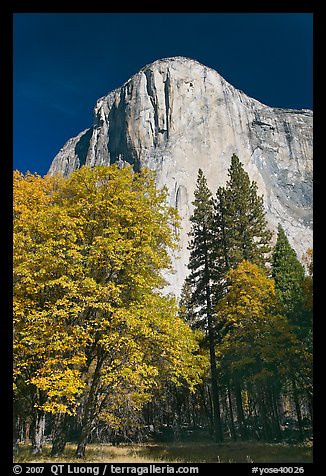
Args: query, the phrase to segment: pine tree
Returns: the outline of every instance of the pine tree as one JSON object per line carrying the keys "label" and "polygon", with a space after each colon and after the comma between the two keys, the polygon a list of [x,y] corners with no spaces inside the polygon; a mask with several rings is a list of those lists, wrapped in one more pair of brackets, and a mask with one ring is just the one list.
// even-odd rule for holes
{"label": "pine tree", "polygon": [[[212,299],[215,310],[219,301],[227,291],[227,282],[226,275],[229,270],[237,267],[242,260],[247,260],[261,267],[265,266],[270,250],[270,242],[272,234],[268,229],[263,202],[263,197],[258,196],[256,182],[251,182],[248,174],[237,156],[233,154],[228,174],[229,178],[225,187],[218,187],[214,204],[214,215],[211,233],[213,237],[212,242]],[[242,400],[242,389],[239,381],[235,383],[235,391],[237,406],[238,420],[240,424],[242,438],[246,440],[247,436]],[[225,325],[222,316],[217,314],[215,318],[215,327],[218,331],[220,340],[222,339]]]}
{"label": "pine tree", "polygon": [[179,301],[179,316],[182,320],[188,324],[191,329],[196,329],[201,327],[200,323],[198,319],[194,303],[192,297],[192,288],[190,283],[188,279],[186,279],[182,287],[180,296]]}
{"label": "pine tree", "polygon": [[257,184],[253,181],[251,183],[248,173],[244,170],[243,165],[235,154],[232,155],[229,171],[229,178],[224,191],[219,189],[217,195],[215,218],[215,231],[221,243],[223,243],[225,264],[227,268],[234,268],[244,259],[249,261],[259,266],[264,267],[266,263],[267,257],[271,250],[270,246],[270,242],[272,235],[271,231],[267,229],[267,224],[262,196],[258,196]]}
{"label": "pine tree", "polygon": [[304,267],[299,261],[295,251],[291,246],[285,233],[281,225],[279,224],[277,240],[273,251],[272,262],[272,275],[275,281],[278,298],[290,323],[295,326],[297,333],[302,336],[305,334],[307,323],[304,322],[304,309],[305,297],[304,292],[305,272]]}
{"label": "pine tree", "polygon": [[307,311],[306,305],[305,282],[306,284],[304,266],[300,263],[294,250],[289,243],[288,239],[281,225],[278,225],[278,232],[277,241],[273,251],[272,264],[272,273],[275,283],[277,296],[290,325],[292,326],[297,337],[304,343],[308,358],[307,363],[308,374],[302,381],[302,372],[298,372],[297,369],[293,369],[290,378],[292,389],[292,393],[295,406],[300,434],[301,438],[304,438],[304,430],[303,426],[300,402],[300,398],[304,393],[308,393],[308,397],[311,401],[311,375],[309,375],[309,362],[312,348],[311,341],[311,319],[312,313]]}
{"label": "pine tree", "polygon": [[225,294],[227,285],[225,275],[230,269],[234,268],[244,259],[261,267],[265,266],[271,249],[270,244],[272,233],[267,227],[263,202],[263,197],[257,195],[257,186],[255,182],[251,182],[248,174],[243,167],[237,156],[233,153],[229,170],[229,179],[224,187],[218,188],[214,202],[214,215],[212,223],[212,247],[211,254],[213,282],[212,286],[214,307],[218,304],[219,299]]}
{"label": "pine tree", "polygon": [[198,310],[198,315],[202,318],[208,335],[210,358],[212,390],[213,411],[214,425],[214,432],[216,441],[222,441],[223,437],[222,432],[220,414],[219,397],[215,349],[215,338],[212,303],[212,259],[213,237],[212,232],[213,212],[213,199],[212,194],[207,185],[206,179],[201,169],[199,169],[195,193],[195,200],[193,201],[194,209],[193,215],[190,219],[192,224],[190,234],[191,240],[189,246],[190,254],[190,258],[188,266],[190,273],[188,280],[193,289],[193,302]]}
{"label": "pine tree", "polygon": [[201,169],[199,169],[197,181],[197,187],[194,193],[196,199],[192,202],[194,206],[194,212],[190,219],[191,223],[191,231],[189,235],[191,238],[188,248],[190,251],[190,257],[188,267],[191,272],[189,278],[189,283],[193,288],[193,300],[200,309],[198,313],[206,315],[205,307],[207,300],[207,291],[206,287],[211,284],[211,277],[210,273],[212,268],[212,247],[213,239],[212,234],[213,208],[213,199],[212,194],[207,185],[206,179]]}
{"label": "pine tree", "polygon": [[219,187],[216,193],[216,197],[214,203],[214,216],[212,226],[213,241],[212,252],[212,266],[213,282],[212,286],[214,307],[218,302],[223,295],[226,287],[225,274],[229,271],[230,267],[231,254],[230,253],[230,230],[226,198],[227,194],[224,187]]}

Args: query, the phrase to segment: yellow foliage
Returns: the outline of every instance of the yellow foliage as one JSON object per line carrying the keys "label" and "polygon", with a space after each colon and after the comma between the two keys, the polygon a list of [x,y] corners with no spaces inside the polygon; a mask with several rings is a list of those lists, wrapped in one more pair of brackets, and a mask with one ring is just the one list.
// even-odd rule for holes
{"label": "yellow foliage", "polygon": [[[153,391],[165,381],[186,382],[192,389],[199,381],[204,359],[198,352],[198,344],[191,330],[178,318],[174,299],[160,295],[159,290],[165,283],[161,271],[170,267],[170,254],[177,246],[175,232],[178,222],[176,211],[166,205],[167,190],[156,190],[153,173],[147,170],[137,175],[130,168],[106,167],[91,168],[83,167],[67,178],[14,173],[14,375],[16,388],[19,395],[29,392],[38,407],[47,412],[74,414],[82,397],[92,399],[94,412],[111,421],[115,421],[118,405],[122,398],[136,411],[153,396]],[[90,387],[96,390],[96,400],[90,392]]]}
{"label": "yellow foliage", "polygon": [[228,285],[228,292],[220,301],[216,311],[218,320],[224,324],[224,336],[218,347],[218,356],[222,370],[230,375],[234,375],[255,383],[264,380],[281,373],[284,366],[295,368],[300,368],[303,373],[302,363],[307,357],[301,344],[296,337],[284,316],[280,315],[280,310],[275,291],[274,281],[266,276],[266,273],[257,266],[247,261],[243,261],[237,268],[230,270],[227,275]]}

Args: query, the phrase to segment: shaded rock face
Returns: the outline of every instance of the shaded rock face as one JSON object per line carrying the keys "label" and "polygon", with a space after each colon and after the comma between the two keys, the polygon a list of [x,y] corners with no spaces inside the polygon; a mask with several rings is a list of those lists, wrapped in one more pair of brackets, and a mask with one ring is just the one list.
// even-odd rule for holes
{"label": "shaded rock face", "polygon": [[299,257],[312,245],[312,198],[313,114],[311,110],[293,110],[268,107],[233,87],[214,70],[188,58],[174,57],[157,61],[145,67],[122,86],[98,100],[94,110],[93,126],[67,142],[54,159],[49,170],[50,176],[59,172],[67,175],[83,165],[94,166],[118,162],[134,164],[135,171],[145,166],[156,170],[158,187],[168,186],[170,204],[178,209],[181,219],[180,243],[181,249],[178,259],[173,259],[176,274],[167,276],[170,286],[166,289],[178,295],[187,272],[188,252],[187,248],[194,193],[198,169],[202,169],[214,194],[218,186],[225,184],[232,154],[237,154],[251,178],[257,182],[259,193],[263,194],[269,227],[274,231],[280,222]]}

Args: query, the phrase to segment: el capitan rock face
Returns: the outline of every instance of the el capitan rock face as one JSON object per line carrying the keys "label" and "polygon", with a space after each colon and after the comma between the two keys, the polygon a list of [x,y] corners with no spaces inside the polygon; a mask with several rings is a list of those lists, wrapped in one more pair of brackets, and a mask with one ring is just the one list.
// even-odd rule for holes
{"label": "el capitan rock face", "polygon": [[194,192],[198,169],[202,168],[212,192],[216,191],[217,187],[225,184],[232,154],[237,154],[251,178],[257,182],[259,193],[264,195],[268,223],[271,229],[276,230],[278,222],[282,225],[299,257],[312,245],[312,198],[313,114],[311,110],[299,110],[272,108],[265,105],[234,88],[215,71],[191,59],[180,57],[174,57],[156,61],[145,67],[122,86],[98,100],[94,110],[93,126],[68,141],[54,159],[49,170],[51,175],[61,171],[65,176],[83,165],[94,166],[122,161],[134,164],[136,169],[146,166],[157,171],[157,186],[168,186],[170,204],[177,207],[182,220],[180,258],[174,261],[176,273],[167,277],[170,283],[168,290],[179,294],[182,285],[187,272],[188,252],[187,247]]}

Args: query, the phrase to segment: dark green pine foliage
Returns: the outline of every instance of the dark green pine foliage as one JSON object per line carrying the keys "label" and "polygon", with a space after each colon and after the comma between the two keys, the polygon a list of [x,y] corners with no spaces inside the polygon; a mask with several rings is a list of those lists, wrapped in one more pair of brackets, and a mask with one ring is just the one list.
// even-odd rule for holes
{"label": "dark green pine foliage", "polygon": [[224,205],[225,213],[225,235],[228,237],[226,242],[228,253],[228,267],[235,267],[244,259],[249,261],[261,267],[265,267],[271,248],[270,243],[272,235],[271,231],[267,229],[267,224],[262,196],[258,196],[258,191],[256,182],[250,180],[248,173],[244,170],[243,165],[235,154],[232,155],[229,171],[229,179],[226,184],[225,191]]}
{"label": "dark green pine foliage", "polygon": [[227,203],[227,193],[224,187],[219,187],[216,193],[216,198],[214,202],[214,215],[212,231],[213,240],[212,255],[212,269],[213,283],[212,281],[213,300],[214,308],[225,292],[226,284],[225,276],[230,267],[231,260],[230,245],[232,228],[230,226],[231,221],[228,214]]}
{"label": "dark green pine foliage", "polygon": [[191,223],[191,230],[189,234],[191,240],[188,248],[190,251],[190,257],[188,266],[190,273],[187,279],[188,283],[192,290],[192,305],[196,310],[199,318],[198,323],[205,329],[208,338],[210,358],[213,415],[214,426],[213,430],[216,441],[223,441],[223,434],[221,425],[217,368],[215,350],[215,336],[212,301],[212,256],[213,242],[212,227],[214,211],[212,194],[208,187],[206,179],[201,169],[199,169],[196,186],[195,194],[195,200],[192,202],[194,206],[194,212],[190,219]]}
{"label": "dark green pine foliage", "polygon": [[194,305],[198,308],[197,315],[201,320],[204,325],[207,315],[207,286],[211,285],[212,256],[213,238],[212,233],[213,211],[213,196],[207,185],[206,179],[201,169],[199,169],[195,193],[194,191],[195,199],[192,203],[194,206],[194,212],[190,219],[191,224],[190,239],[188,247],[190,251],[190,257],[188,265],[190,272],[188,279],[188,284],[192,289],[192,297]]}
{"label": "dark green pine foliage", "polygon": [[229,178],[225,187],[218,187],[214,204],[214,215],[212,233],[213,241],[212,256],[213,300],[215,306],[226,290],[225,275],[230,268],[235,268],[245,259],[264,268],[268,261],[271,250],[271,241],[272,233],[267,226],[263,201],[263,197],[258,196],[256,183],[250,180],[248,173],[244,170],[243,165],[237,156],[233,154],[228,172]]}
{"label": "dark green pine foliage", "polygon": [[193,301],[192,294],[192,287],[187,277],[182,287],[180,296],[179,301],[179,316],[182,320],[188,324],[190,328],[195,329],[201,328],[200,322],[198,321],[197,316],[196,307]]}
{"label": "dark green pine foliage", "polygon": [[[241,261],[246,260],[265,268],[271,249],[270,244],[272,233],[268,230],[263,201],[263,197],[258,196],[256,182],[251,182],[248,174],[237,156],[233,154],[228,172],[229,178],[225,187],[220,187],[217,191],[214,206],[214,216],[212,232],[213,244],[211,260],[212,264],[212,301],[214,310],[220,299],[227,291],[227,282],[225,276],[229,268],[236,268]],[[240,377],[229,382],[229,391],[233,389],[236,402],[237,419],[242,439],[247,439],[248,435],[242,398],[243,385]],[[214,315],[214,324],[217,340],[220,341],[227,330],[219,315]]]}
{"label": "dark green pine foliage", "polygon": [[272,258],[272,275],[274,279],[277,295],[280,302],[289,321],[295,328],[297,335],[303,337],[310,330],[306,328],[310,325],[306,318],[307,312],[306,312],[304,288],[305,278],[305,272],[304,267],[299,261],[295,251],[291,246],[285,233],[281,225],[278,225],[278,232],[277,241],[274,248]]}
{"label": "dark green pine foliage", "polygon": [[[307,310],[305,298],[305,271],[303,265],[300,263],[294,250],[289,243],[288,239],[281,225],[278,225],[278,232],[277,241],[274,248],[272,258],[272,275],[274,279],[276,291],[278,299],[289,322],[293,327],[294,332],[303,344],[307,353],[306,356],[311,355],[312,347],[312,330],[311,313]],[[302,373],[294,369],[289,370],[290,380],[292,387],[292,392],[298,424],[300,438],[304,439],[304,427],[302,417],[300,400],[303,394],[307,393],[311,408],[312,406],[312,383],[311,366],[307,361],[307,370],[303,380],[300,375]],[[306,392],[301,389],[306,388]]]}

